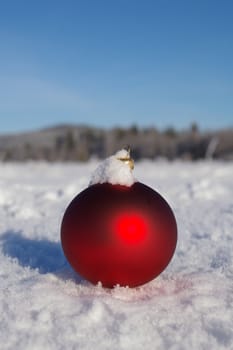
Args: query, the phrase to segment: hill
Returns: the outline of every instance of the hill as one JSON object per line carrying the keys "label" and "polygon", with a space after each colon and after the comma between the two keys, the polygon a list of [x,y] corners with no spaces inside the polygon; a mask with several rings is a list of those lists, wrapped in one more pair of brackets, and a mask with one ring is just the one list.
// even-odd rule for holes
{"label": "hill", "polygon": [[171,159],[177,158],[194,160],[206,158],[212,158],[228,160],[233,159],[233,128],[222,130],[201,132],[195,124],[187,130],[178,131],[172,127],[162,131],[157,130],[155,127],[147,128],[140,128],[135,125],[128,128],[117,127],[110,129],[99,128],[83,125],[68,125],[59,125],[29,132],[5,135],[0,135],[0,161],[9,161],[41,160],[54,161],[85,161],[92,157],[103,158],[115,152],[118,149],[130,145],[132,150],[132,154],[135,159],[145,158],[154,159],[160,157]]}

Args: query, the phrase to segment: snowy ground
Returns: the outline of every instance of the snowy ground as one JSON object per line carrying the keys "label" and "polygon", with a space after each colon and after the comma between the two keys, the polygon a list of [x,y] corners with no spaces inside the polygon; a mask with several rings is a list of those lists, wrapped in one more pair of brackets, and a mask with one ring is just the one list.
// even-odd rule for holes
{"label": "snowy ground", "polygon": [[92,349],[166,350],[233,349],[233,163],[201,162],[196,164],[176,162],[172,163],[143,161],[136,164],[135,175],[138,179],[157,190],[167,199],[174,211],[177,219],[179,236],[177,249],[170,265],[157,279],[137,289],[117,288],[110,290],[104,289],[100,286],[93,286],[76,275],[67,264],[60,246],[60,224],[65,208],[74,196],[88,185],[91,173],[97,165],[95,161],[84,164],[52,165],[30,163],[26,165],[14,164],[0,164],[0,339],[1,349],[26,350]]}

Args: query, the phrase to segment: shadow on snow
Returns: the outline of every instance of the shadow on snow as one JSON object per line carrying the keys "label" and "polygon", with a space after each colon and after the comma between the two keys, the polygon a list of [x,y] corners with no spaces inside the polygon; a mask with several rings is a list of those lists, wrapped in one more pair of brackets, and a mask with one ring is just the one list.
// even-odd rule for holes
{"label": "shadow on snow", "polygon": [[1,236],[0,240],[2,243],[2,248],[3,254],[12,258],[16,259],[20,265],[24,267],[28,267],[32,269],[36,269],[41,274],[52,273],[65,280],[69,279],[73,279],[79,282],[83,279],[75,273],[70,266],[67,261],[65,257],[60,243],[56,242],[52,242],[45,239],[40,240],[30,239],[23,236],[21,232],[7,231]]}

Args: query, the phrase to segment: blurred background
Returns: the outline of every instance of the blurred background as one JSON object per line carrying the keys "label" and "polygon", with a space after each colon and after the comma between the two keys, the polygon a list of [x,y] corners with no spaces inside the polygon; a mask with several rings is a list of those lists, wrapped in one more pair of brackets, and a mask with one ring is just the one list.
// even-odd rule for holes
{"label": "blurred background", "polygon": [[218,1],[212,0],[102,0],[52,1],[11,0],[0,2],[0,42],[1,46],[0,71],[0,161],[44,160],[53,161],[85,161],[93,157],[104,158],[123,146],[130,145],[134,159],[164,157],[170,159],[216,159],[233,160],[233,2],[229,0]]}

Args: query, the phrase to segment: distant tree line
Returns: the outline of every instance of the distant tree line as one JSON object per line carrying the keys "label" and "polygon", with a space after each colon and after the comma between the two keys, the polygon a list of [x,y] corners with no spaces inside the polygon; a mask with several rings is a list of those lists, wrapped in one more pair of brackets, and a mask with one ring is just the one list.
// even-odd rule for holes
{"label": "distant tree line", "polygon": [[197,160],[207,158],[233,160],[233,128],[222,130],[207,132],[201,132],[197,124],[193,123],[188,130],[179,131],[172,127],[169,127],[164,130],[159,130],[154,127],[140,128],[136,125],[127,128],[117,127],[110,129],[105,129],[86,126],[68,125],[63,125],[32,132],[13,135],[4,135],[0,136],[0,161],[9,161],[44,160],[53,162],[62,161],[86,161],[93,157],[104,158],[112,154],[119,149],[130,145],[132,151],[132,155],[135,160],[143,158],[154,159],[162,157],[172,160],[177,159]]}

